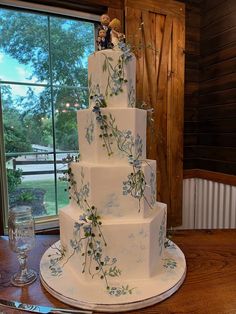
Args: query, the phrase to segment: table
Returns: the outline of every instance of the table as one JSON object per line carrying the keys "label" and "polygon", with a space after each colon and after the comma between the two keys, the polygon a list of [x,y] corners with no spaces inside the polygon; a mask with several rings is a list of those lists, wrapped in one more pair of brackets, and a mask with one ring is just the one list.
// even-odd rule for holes
{"label": "table", "polygon": [[[173,232],[172,239],[182,250],[186,256],[187,264],[187,275],[185,281],[179,290],[168,299],[156,305],[140,310],[126,312],[126,314],[166,314],[170,313],[193,314],[236,314],[236,230],[194,231],[182,231],[178,230]],[[12,273],[18,269],[18,265],[15,253],[11,252],[8,246],[8,237],[0,237],[0,297],[9,300],[15,300],[26,303],[45,305],[51,305],[57,307],[69,307],[51,296],[41,285],[39,279],[31,285],[23,288],[14,287],[10,284],[9,279]],[[43,235],[37,236],[37,244],[30,254],[29,261],[29,265],[38,271],[39,269],[39,263],[42,255],[49,246],[58,240],[58,235]],[[0,314],[14,314],[27,313],[20,311],[12,310],[0,307]]]}

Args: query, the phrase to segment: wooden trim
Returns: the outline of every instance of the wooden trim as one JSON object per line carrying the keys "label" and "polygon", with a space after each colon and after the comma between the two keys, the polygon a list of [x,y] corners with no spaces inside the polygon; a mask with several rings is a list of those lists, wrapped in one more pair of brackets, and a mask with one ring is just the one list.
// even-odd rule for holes
{"label": "wooden trim", "polygon": [[60,230],[59,227],[56,227],[56,228],[40,230],[35,231],[35,234],[40,235],[56,235],[60,234]]}
{"label": "wooden trim", "polygon": [[0,213],[0,235],[4,235],[4,223],[3,219],[4,213],[4,209],[2,205],[3,203],[1,192],[1,188],[0,190],[0,202],[1,206]]}
{"label": "wooden trim", "polygon": [[[27,5],[29,3],[41,5],[51,7],[56,7],[62,9],[77,11],[93,14],[101,15],[108,12],[109,9],[113,9],[119,11],[119,10],[123,10],[124,6],[123,0],[118,0],[114,1],[110,0],[79,0],[81,1],[75,0],[28,0]],[[26,2],[26,0],[15,0],[17,4],[17,2],[22,3],[26,3]]]}
{"label": "wooden trim", "polygon": [[144,0],[146,1],[140,0],[126,0],[125,2],[125,6],[144,11],[147,11],[157,13],[163,15],[174,15],[176,18],[177,16],[180,18],[185,19],[185,5],[186,4],[175,1],[169,0],[168,1],[164,0],[152,1],[154,0]]}
{"label": "wooden trim", "polygon": [[236,186],[236,176],[223,173],[216,172],[200,169],[192,169],[188,170],[184,170],[183,174],[183,178],[185,179],[192,178],[199,178],[221,183],[231,185]]}
{"label": "wooden trim", "polygon": [[[29,0],[31,1],[26,1],[29,2],[38,3],[51,6],[59,7],[63,7],[75,9],[82,8],[87,9],[93,9],[93,10],[100,7],[110,7],[119,9],[123,8],[123,0],[115,0],[117,1],[109,0],[79,0],[81,1],[73,0]],[[18,0],[21,1],[23,0]]]}

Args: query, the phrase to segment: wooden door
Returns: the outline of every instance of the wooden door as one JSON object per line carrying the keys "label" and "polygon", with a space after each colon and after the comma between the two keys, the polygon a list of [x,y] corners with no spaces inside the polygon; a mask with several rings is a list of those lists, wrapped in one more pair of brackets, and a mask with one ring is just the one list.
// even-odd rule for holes
{"label": "wooden door", "polygon": [[147,135],[147,154],[148,158],[157,160],[157,199],[168,205],[168,227],[180,225],[182,218],[182,192],[183,170],[183,120],[184,98],[184,67],[185,23],[185,12],[184,4],[169,0],[125,0],[125,16],[126,40],[134,47],[137,60],[137,99],[138,103],[145,102],[149,108],[153,108],[153,122],[148,124]]}

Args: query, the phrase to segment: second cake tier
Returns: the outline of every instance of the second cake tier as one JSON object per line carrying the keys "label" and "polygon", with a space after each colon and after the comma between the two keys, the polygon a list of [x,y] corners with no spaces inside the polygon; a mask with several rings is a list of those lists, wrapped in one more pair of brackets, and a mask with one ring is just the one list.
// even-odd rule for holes
{"label": "second cake tier", "polygon": [[146,111],[144,110],[133,108],[103,108],[97,110],[87,109],[78,111],[77,115],[78,121],[79,145],[81,158],[79,159],[82,161],[106,163],[125,163],[137,159],[142,160],[146,158]]}
{"label": "second cake tier", "polygon": [[95,206],[99,214],[104,217],[115,217],[120,218],[124,217],[130,219],[138,216],[141,217],[149,217],[156,200],[156,161],[152,160],[145,160],[140,164],[140,168],[136,168],[129,164],[123,165],[125,164],[116,165],[98,164],[83,162],[78,163],[74,162],[70,164],[71,182],[71,187],[70,191],[71,195],[71,202],[76,203],[83,211],[89,206]]}

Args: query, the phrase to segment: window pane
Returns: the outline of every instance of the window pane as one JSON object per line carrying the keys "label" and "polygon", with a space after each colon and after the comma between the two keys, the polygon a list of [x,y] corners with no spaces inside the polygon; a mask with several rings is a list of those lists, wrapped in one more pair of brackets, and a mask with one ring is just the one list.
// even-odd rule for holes
{"label": "window pane", "polygon": [[1,117],[4,129],[4,141],[6,162],[9,206],[28,205],[32,207],[34,216],[43,217],[57,215],[58,209],[69,204],[67,181],[61,178],[69,165],[62,163],[69,152],[78,155],[77,110],[88,107],[87,61],[88,55],[94,51],[94,23],[63,17],[57,17],[45,13],[41,14],[18,10],[0,8],[0,95],[3,115]]}
{"label": "window pane", "polygon": [[80,109],[87,108],[88,104],[88,88],[72,88],[62,87],[54,89],[55,108],[55,112],[54,119],[55,125],[56,149],[60,151],[65,151],[78,150],[78,141],[77,118],[77,111]]}
{"label": "window pane", "polygon": [[53,84],[72,86],[87,86],[87,56],[94,51],[94,24],[89,22],[79,21],[53,17],[50,20],[50,38],[51,56],[52,66]]}
{"label": "window pane", "polygon": [[56,209],[55,194],[55,176],[53,154],[39,153],[37,154],[21,154],[7,154],[7,176],[8,182],[9,204],[9,208],[19,205],[24,205],[31,206],[34,217],[39,217],[53,215],[57,213]]}
{"label": "window pane", "polygon": [[41,87],[35,87],[24,85],[2,85],[1,90],[3,114],[4,135],[5,143],[5,149],[6,153],[15,152],[29,152],[34,151],[40,145],[44,151],[52,151],[53,143],[51,109],[50,101],[51,97],[48,89]]}
{"label": "window pane", "polygon": [[0,8],[0,68],[1,66],[0,75],[0,79],[3,81],[34,82],[42,83],[48,82],[49,78],[48,29],[48,25],[47,16],[5,9]]}

